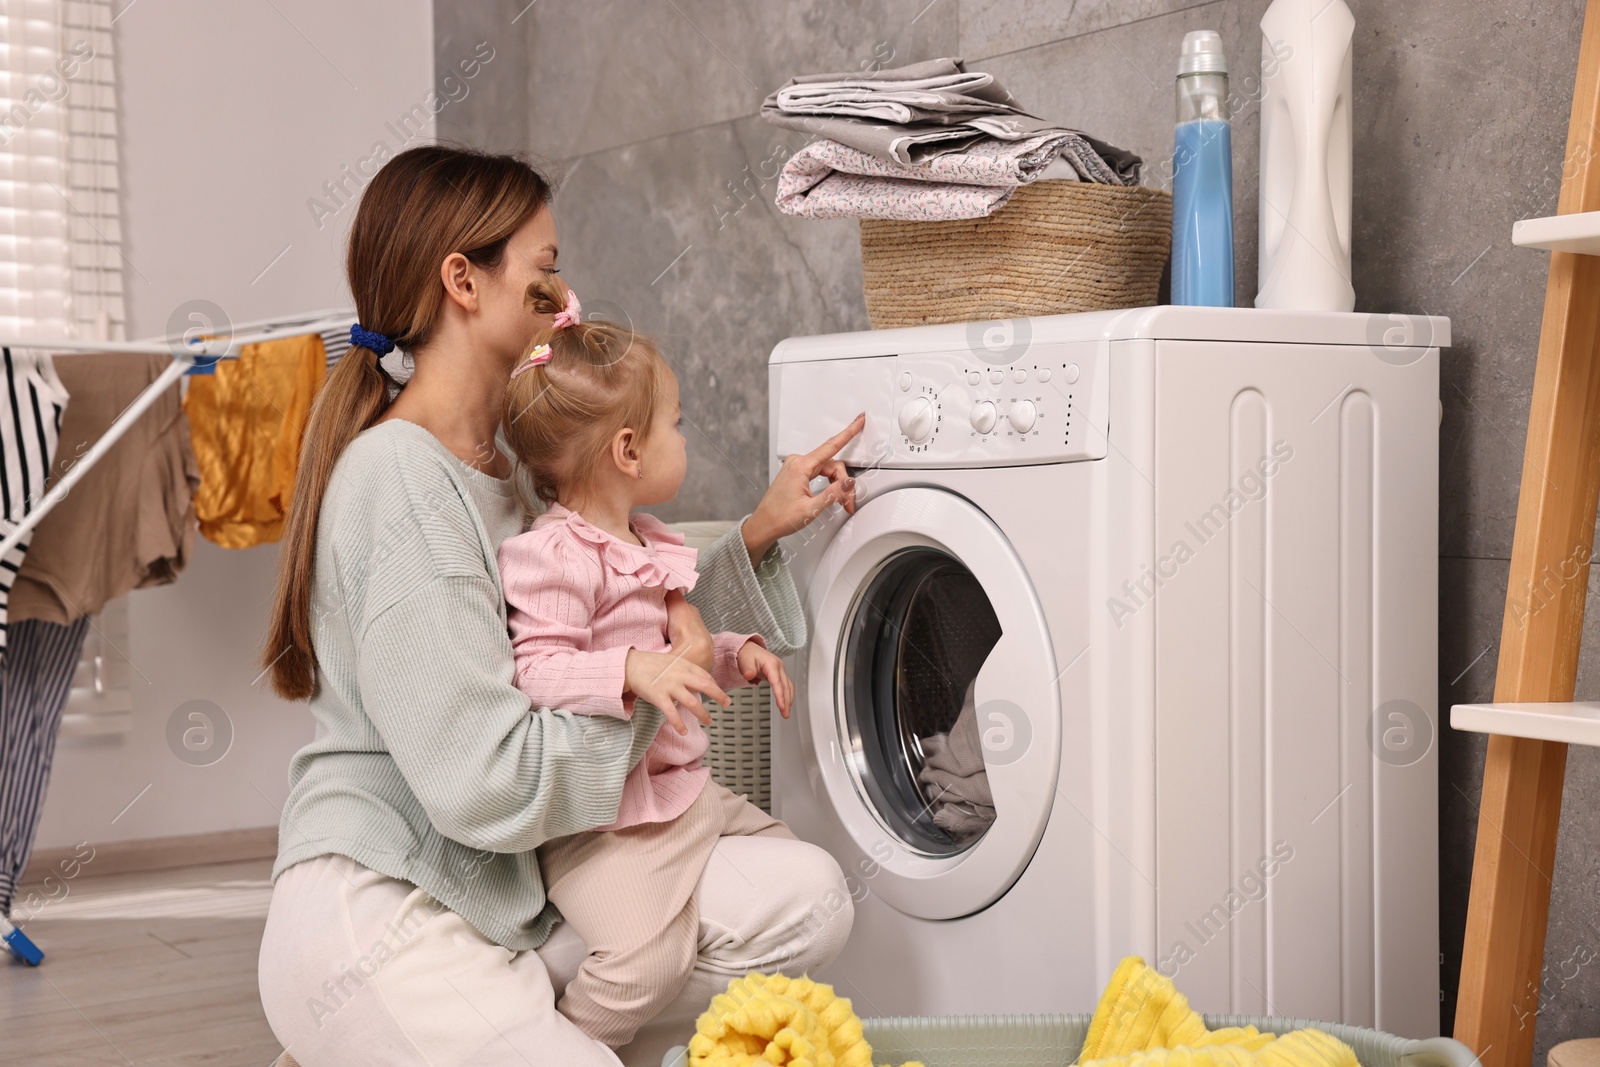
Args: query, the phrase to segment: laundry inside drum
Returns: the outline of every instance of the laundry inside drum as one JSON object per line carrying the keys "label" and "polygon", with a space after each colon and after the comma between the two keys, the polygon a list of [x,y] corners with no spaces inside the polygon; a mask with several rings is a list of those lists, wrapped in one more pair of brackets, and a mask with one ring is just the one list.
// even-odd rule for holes
{"label": "laundry inside drum", "polygon": [[894,555],[881,566],[856,604],[842,659],[847,738],[865,800],[902,844],[927,855],[954,855],[972,846],[994,822],[995,810],[982,753],[982,720],[975,690],[977,675],[1003,633],[994,609],[977,578],[958,559],[938,550],[917,547]]}

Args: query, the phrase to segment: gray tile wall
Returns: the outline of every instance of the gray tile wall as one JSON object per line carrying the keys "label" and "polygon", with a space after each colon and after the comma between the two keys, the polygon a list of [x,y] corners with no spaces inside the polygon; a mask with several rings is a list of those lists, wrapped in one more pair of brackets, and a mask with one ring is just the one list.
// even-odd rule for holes
{"label": "gray tile wall", "polygon": [[[1080,0],[1076,4],[1010,0],[805,0],[735,3],[728,0],[503,0],[441,3],[434,5],[439,69],[487,38],[499,49],[491,81],[441,116],[440,138],[531,152],[564,179],[556,210],[568,280],[593,305],[665,339],[683,384],[693,471],[671,517],[733,516],[752,506],[765,482],[765,355],[785,335],[866,328],[855,223],[786,219],[772,207],[773,175],[802,138],[756,119],[760,99],[792,74],[958,55],[994,73],[1032,108],[1142,153],[1159,170],[1171,147],[1173,69],[1179,40],[1191,28],[1222,32],[1239,86],[1259,43],[1257,26],[1268,0]],[[1356,13],[1354,262],[1358,309],[1449,315],[1455,327],[1443,378],[1440,649],[1441,721],[1451,703],[1491,697],[1547,257],[1509,244],[1512,221],[1555,211],[1583,5],[1577,0],[1348,0]],[[1594,892],[1600,825],[1585,817],[1600,801],[1600,757],[1572,750],[1549,936],[1539,1056],[1555,1041],[1600,1032],[1600,965],[1600,925]],[[1484,746],[1478,737],[1444,730],[1440,734],[1445,1033],[1453,1012]],[[1258,122],[1253,104],[1234,119],[1237,266],[1241,303],[1254,292]],[[1600,697],[1600,667],[1580,678],[1579,696]],[[1600,648],[1600,619],[1594,622],[1585,649]]]}

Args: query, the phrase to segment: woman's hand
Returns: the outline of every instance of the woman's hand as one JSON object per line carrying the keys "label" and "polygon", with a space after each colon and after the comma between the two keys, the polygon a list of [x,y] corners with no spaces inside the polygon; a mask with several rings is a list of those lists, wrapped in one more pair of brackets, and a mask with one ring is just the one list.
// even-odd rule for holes
{"label": "woman's hand", "polygon": [[698,609],[688,602],[680,590],[672,590],[667,594],[666,603],[668,616],[667,637],[673,651],[708,672],[715,668],[715,651],[712,637]]}
{"label": "woman's hand", "polygon": [[789,717],[794,691],[793,685],[786,672],[781,659],[755,640],[749,640],[740,649],[737,656],[738,666],[745,680],[754,683],[764,679],[769,685],[783,718]]}
{"label": "woman's hand", "polygon": [[[753,565],[759,562],[777,540],[804,528],[830,506],[839,502],[849,514],[855,511],[855,479],[849,476],[846,466],[835,455],[864,429],[866,417],[863,412],[843,430],[810,452],[787,457],[756,509],[743,525],[742,535]],[[826,476],[831,483],[822,493],[812,494],[809,483],[820,475]]]}
{"label": "woman's hand", "polygon": [[625,685],[627,691],[659,708],[667,720],[680,735],[689,733],[677,709],[681,706],[688,710],[704,725],[711,725],[711,717],[698,699],[701,694],[725,707],[731,705],[731,700],[709,673],[676,652],[652,653],[630,648],[625,661]]}

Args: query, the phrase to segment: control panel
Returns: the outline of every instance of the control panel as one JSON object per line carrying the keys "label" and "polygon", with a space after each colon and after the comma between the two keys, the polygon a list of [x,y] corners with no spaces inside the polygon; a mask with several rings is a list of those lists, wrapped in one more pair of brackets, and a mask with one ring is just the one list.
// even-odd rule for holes
{"label": "control panel", "polygon": [[1105,348],[1097,341],[1024,344],[1010,362],[1000,362],[995,352],[983,349],[860,357],[773,365],[777,447],[779,456],[813,447],[837,424],[843,425],[860,410],[868,411],[868,429],[841,457],[850,465],[910,468],[972,467],[1100,459],[1107,453]]}

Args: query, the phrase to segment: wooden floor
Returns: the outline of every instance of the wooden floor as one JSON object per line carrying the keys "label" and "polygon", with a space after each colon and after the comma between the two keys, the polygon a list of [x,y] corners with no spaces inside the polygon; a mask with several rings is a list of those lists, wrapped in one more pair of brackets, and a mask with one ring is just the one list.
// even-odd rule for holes
{"label": "wooden floor", "polygon": [[56,899],[38,905],[29,919],[29,893],[42,902],[49,896],[42,886],[23,887],[17,894],[14,915],[47,956],[42,965],[31,969],[0,950],[0,1063],[30,1067],[77,1067],[81,1065],[217,1065],[267,1067],[281,1051],[262,1014],[257,987],[257,961],[270,893],[270,859],[90,878],[86,873],[56,888]]}

